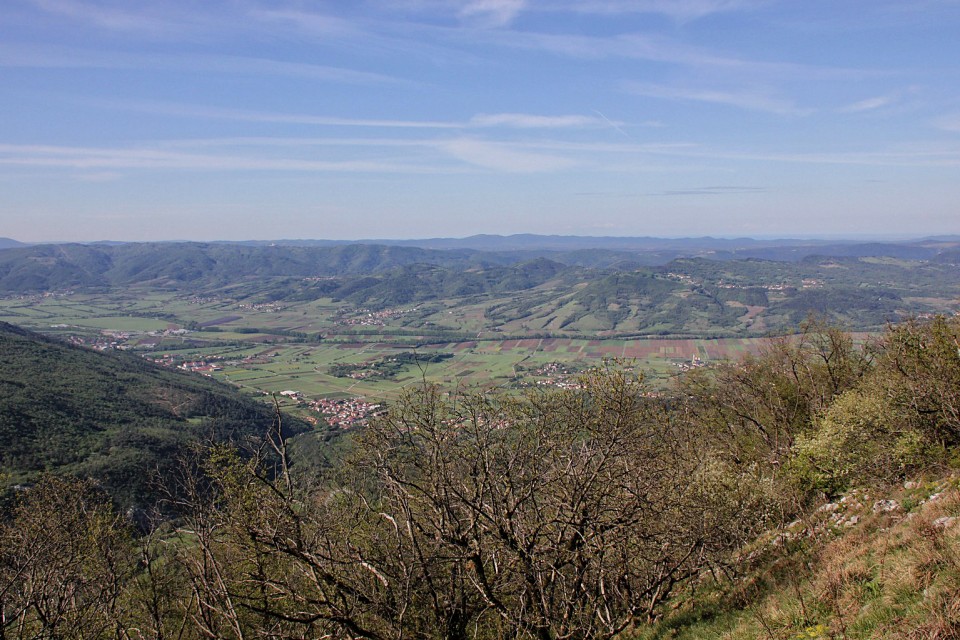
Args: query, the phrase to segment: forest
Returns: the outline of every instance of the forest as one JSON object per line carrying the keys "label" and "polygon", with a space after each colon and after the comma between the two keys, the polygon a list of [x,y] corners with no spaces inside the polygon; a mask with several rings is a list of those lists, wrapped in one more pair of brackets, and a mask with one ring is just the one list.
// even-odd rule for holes
{"label": "forest", "polygon": [[[957,533],[960,426],[960,320],[942,317],[892,325],[878,338],[864,342],[816,321],[805,322],[799,335],[772,339],[758,355],[680,375],[669,388],[652,388],[630,363],[612,361],[584,373],[576,387],[507,395],[422,384],[354,437],[335,465],[313,466],[291,450],[280,411],[258,444],[245,448],[227,442],[196,450],[166,476],[164,507],[137,522],[116,509],[102,485],[73,475],[51,475],[6,497],[0,540],[1,638],[581,638],[742,637],[948,638],[960,631],[960,560]],[[884,559],[855,571],[835,571],[823,585],[811,578],[836,546],[866,544],[868,528],[921,533],[884,544]],[[857,500],[892,495],[907,486],[914,497],[875,502],[871,514],[840,521],[827,516]],[[899,591],[906,579],[893,562],[908,546],[923,557],[907,597]],[[803,615],[778,615],[764,602],[795,590]],[[748,611],[728,637],[703,625],[705,620],[728,620]],[[790,534],[816,519],[818,535]]]}

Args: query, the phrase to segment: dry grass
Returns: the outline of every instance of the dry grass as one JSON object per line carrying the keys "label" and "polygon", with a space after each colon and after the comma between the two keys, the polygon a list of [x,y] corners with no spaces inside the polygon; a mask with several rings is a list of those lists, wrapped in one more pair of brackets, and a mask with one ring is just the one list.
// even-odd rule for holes
{"label": "dry grass", "polygon": [[[676,615],[656,628],[642,632],[639,637],[652,640],[656,638],[739,640],[753,639],[772,640],[831,639],[960,640],[960,479],[953,477],[892,492],[890,497],[903,506],[893,511],[874,513],[872,507],[877,499],[861,494],[836,510],[817,513],[789,536],[793,543],[782,544],[738,585],[727,585],[722,597],[715,592],[704,598],[692,598],[679,607]],[[767,548],[777,548],[776,538],[767,538]],[[856,524],[848,524],[851,517],[857,515]]]}

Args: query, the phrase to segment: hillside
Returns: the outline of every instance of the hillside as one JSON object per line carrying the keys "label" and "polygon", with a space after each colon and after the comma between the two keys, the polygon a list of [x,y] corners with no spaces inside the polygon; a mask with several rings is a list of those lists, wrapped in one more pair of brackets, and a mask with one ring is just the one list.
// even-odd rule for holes
{"label": "hillside", "polygon": [[769,531],[744,552],[744,564],[737,582],[708,578],[676,600],[674,610],[657,625],[630,636],[636,640],[671,638],[676,640],[847,639],[944,639],[960,637],[960,480],[956,475],[924,477],[881,492],[854,491],[777,530]]}
{"label": "hillside", "polygon": [[[122,504],[144,504],[152,501],[151,477],[169,473],[189,448],[199,442],[227,441],[238,442],[248,437],[263,437],[273,420],[272,409],[238,394],[233,388],[199,376],[166,369],[124,353],[105,354],[56,341],[6,323],[0,323],[0,440],[5,444],[0,452],[0,470],[16,482],[29,482],[45,471],[95,478]],[[295,430],[305,426],[292,419],[286,423]]]}

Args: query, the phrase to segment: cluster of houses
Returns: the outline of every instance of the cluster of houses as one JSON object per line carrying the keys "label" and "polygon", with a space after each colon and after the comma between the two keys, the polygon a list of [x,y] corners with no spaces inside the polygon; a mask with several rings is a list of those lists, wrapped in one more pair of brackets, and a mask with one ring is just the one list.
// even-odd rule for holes
{"label": "cluster of houses", "polygon": [[220,371],[224,368],[221,365],[212,363],[206,360],[196,360],[194,361],[187,361],[179,365],[179,368],[186,371],[204,373],[208,374],[215,371]]}
{"label": "cluster of houses", "polygon": [[271,302],[269,303],[238,303],[235,305],[237,309],[259,311],[263,311],[271,313],[276,313],[285,309],[286,307],[279,303]]}
{"label": "cluster of houses", "polygon": [[360,370],[357,370],[346,374],[346,377],[357,380],[360,380],[372,377],[382,376],[381,372],[371,369],[364,369]]}
{"label": "cluster of houses", "polygon": [[164,354],[158,357],[154,357],[144,356],[147,360],[168,368],[178,368],[185,371],[196,372],[208,375],[213,372],[223,370],[222,362],[217,362],[223,359],[220,356],[212,356],[208,358],[189,360],[183,360],[181,356],[170,354]]}
{"label": "cluster of houses", "polygon": [[[733,283],[729,283],[719,280],[716,286],[722,289],[737,289],[760,288],[770,291],[783,291],[794,288],[793,284],[782,283],[762,285],[746,285]],[[821,288],[824,284],[822,280],[810,278],[806,278],[801,281],[801,288],[805,289],[816,288]]]}
{"label": "cluster of houses", "polygon": [[536,384],[539,386],[547,386],[562,389],[579,389],[583,387],[582,383],[567,376],[558,376],[556,377],[551,377],[536,380]]}
{"label": "cluster of houses", "polygon": [[369,419],[382,411],[382,405],[366,402],[363,398],[356,397],[344,399],[330,399],[324,398],[311,402],[310,406],[321,414],[333,428],[346,429],[366,425]]}
{"label": "cluster of houses", "polygon": [[550,362],[532,371],[532,375],[543,376],[548,376],[569,375],[574,373],[574,369],[567,365],[557,362]]}
{"label": "cluster of houses", "polygon": [[698,283],[690,275],[679,273],[669,272],[665,274],[667,278],[687,284],[693,284]]}
{"label": "cluster of houses", "polygon": [[[309,401],[309,408],[318,412],[332,428],[341,429],[348,429],[366,425],[369,419],[383,412],[383,405],[369,402],[360,397],[333,399],[325,398]],[[303,393],[296,390],[282,390],[278,395],[284,398],[301,403],[306,402]]]}
{"label": "cluster of houses", "polygon": [[403,315],[417,310],[417,307],[410,309],[391,309],[379,311],[371,311],[367,309],[358,309],[353,312],[358,315],[351,317],[345,317],[344,312],[338,314],[337,324],[348,326],[384,326],[388,320],[399,317]]}
{"label": "cluster of houses", "polygon": [[698,355],[694,355],[689,362],[681,362],[673,363],[682,371],[689,371],[689,370],[706,366],[706,364]]}
{"label": "cluster of houses", "polygon": [[[70,335],[66,337],[67,342],[76,346],[81,346],[100,351],[117,350],[124,350],[129,348],[126,342],[130,335],[121,333],[109,333],[105,332],[100,335],[93,337],[87,337],[76,335]],[[51,328],[55,328],[59,329],[68,327],[68,325],[51,325]]]}
{"label": "cluster of houses", "polygon": [[[172,327],[161,331],[128,331],[105,329],[101,329],[98,335],[92,336],[73,334],[66,336],[66,340],[72,344],[101,351],[138,349],[139,350],[153,350],[157,348],[158,342],[155,338],[174,336],[182,336],[190,332],[187,329]],[[60,324],[52,324],[50,329],[62,329],[81,328],[76,325]]]}
{"label": "cluster of houses", "polygon": [[[532,384],[539,386],[551,387],[563,389],[574,389],[583,387],[575,378],[576,370],[568,365],[563,364],[559,362],[551,362],[529,371],[530,375],[541,377]],[[531,386],[530,382],[523,380],[517,386],[526,387]]]}

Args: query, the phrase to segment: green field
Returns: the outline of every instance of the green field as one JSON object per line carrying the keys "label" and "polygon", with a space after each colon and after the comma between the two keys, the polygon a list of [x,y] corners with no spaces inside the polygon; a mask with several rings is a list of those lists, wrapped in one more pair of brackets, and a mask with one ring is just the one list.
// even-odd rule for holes
{"label": "green field", "polygon": [[[548,323],[519,319],[497,326],[484,313],[489,304],[459,304],[455,301],[405,307],[376,314],[327,300],[292,303],[251,303],[220,295],[196,296],[144,289],[94,295],[80,294],[0,299],[0,320],[78,340],[94,346],[130,348],[175,367],[184,362],[206,362],[218,368],[208,373],[254,394],[296,390],[308,399],[349,395],[388,400],[396,398],[407,386],[426,381],[479,388],[512,388],[561,383],[575,372],[613,358],[634,362],[654,379],[666,380],[694,361],[709,363],[738,357],[757,348],[763,339],[669,339],[606,337],[587,322],[572,337],[531,337],[530,333],[550,328]],[[391,376],[336,377],[330,367],[348,365],[360,373],[388,361],[399,353],[416,353],[421,358],[450,353],[449,359],[427,364],[410,363]],[[472,336],[473,340],[439,341],[443,335]],[[553,363],[566,373],[558,374],[542,370]]]}

